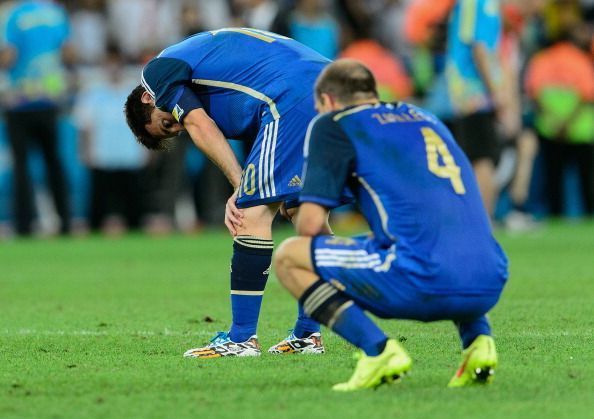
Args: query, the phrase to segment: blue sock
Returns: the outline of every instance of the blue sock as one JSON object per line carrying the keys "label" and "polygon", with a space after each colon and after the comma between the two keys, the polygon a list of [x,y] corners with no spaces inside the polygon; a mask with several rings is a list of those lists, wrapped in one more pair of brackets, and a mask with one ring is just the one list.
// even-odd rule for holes
{"label": "blue sock", "polygon": [[455,323],[458,329],[460,338],[461,338],[463,348],[465,349],[472,344],[473,341],[480,335],[491,335],[491,329],[487,317],[484,315],[474,320],[469,322],[457,322]]}
{"label": "blue sock", "polygon": [[369,356],[376,356],[383,352],[388,338],[381,329],[373,323],[369,317],[351,300],[342,292],[323,280],[319,280],[308,289],[304,293],[299,300],[305,311],[310,317],[327,326],[350,343],[360,348]]}
{"label": "blue sock", "polygon": [[243,342],[256,334],[259,315],[264,291],[269,273],[273,248],[273,241],[249,236],[239,236],[234,238],[233,253],[231,264],[231,293],[232,323],[229,333],[231,340],[235,342]]}
{"label": "blue sock", "polygon": [[298,338],[304,338],[312,334],[320,331],[320,324],[305,314],[302,304],[298,304],[298,318],[293,331],[294,335]]}

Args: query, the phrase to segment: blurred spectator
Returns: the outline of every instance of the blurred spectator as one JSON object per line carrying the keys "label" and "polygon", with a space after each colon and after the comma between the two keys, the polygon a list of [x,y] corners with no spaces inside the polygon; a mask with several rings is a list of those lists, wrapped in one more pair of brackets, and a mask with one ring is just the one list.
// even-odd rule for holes
{"label": "blurred spectator", "polygon": [[337,7],[336,9],[341,21],[342,45],[348,45],[355,40],[360,39],[368,39],[372,38],[373,26],[373,21],[372,19],[373,11],[370,6],[376,2],[366,2],[362,0],[335,0]]}
{"label": "blurred spectator", "polygon": [[414,45],[429,44],[434,37],[434,33],[442,24],[447,18],[456,0],[411,0],[408,5],[405,15],[402,29],[407,40]]}
{"label": "blurred spectator", "polygon": [[240,26],[244,26],[264,30],[270,30],[274,20],[278,13],[279,9],[278,2],[270,0],[234,0],[233,2],[241,22]]}
{"label": "blurred spectator", "polygon": [[130,60],[141,60],[147,51],[158,51],[168,45],[180,40],[181,36],[179,23],[181,18],[182,0],[108,0],[107,7],[109,31],[110,35],[114,37],[124,53]]}
{"label": "blurred spectator", "polygon": [[45,161],[49,185],[52,192],[56,211],[60,218],[60,232],[65,235],[70,229],[70,214],[66,181],[64,177],[62,165],[59,159],[57,122],[60,104],[67,92],[67,75],[63,65],[63,59],[72,60],[72,51],[67,42],[69,35],[69,25],[66,13],[61,7],[46,1],[30,1],[17,1],[8,11],[5,20],[3,39],[3,48],[0,54],[0,65],[8,69],[9,91],[4,95],[7,130],[12,151],[14,168],[14,213],[17,235],[28,235],[32,233],[32,223],[35,213],[33,202],[33,193],[27,166],[29,150],[33,140],[41,149]]}
{"label": "blurred spectator", "polygon": [[522,115],[520,95],[520,74],[522,65],[520,47],[520,37],[524,22],[524,18],[520,9],[512,4],[505,4],[502,9],[503,13],[503,25],[501,35],[500,47],[498,52],[501,69],[501,73],[500,94],[502,102],[506,104],[505,108],[501,109],[500,116],[501,127],[504,135],[508,138],[512,138],[517,136],[521,128],[521,119]]}
{"label": "blurred spectator", "polygon": [[294,8],[286,10],[282,10],[275,19],[271,29],[273,32],[290,37],[310,47],[329,59],[334,59],[338,53],[339,47],[340,36],[338,23],[327,10],[328,8],[325,0],[297,0]]}
{"label": "blurred spectator", "polygon": [[507,105],[500,112],[501,131],[506,140],[497,169],[496,180],[498,188],[502,189],[509,184],[509,194],[511,199],[512,209],[505,217],[504,224],[508,230],[523,231],[532,229],[537,226],[533,218],[526,210],[526,206],[535,158],[538,149],[537,140],[531,129],[522,129],[522,114],[520,90],[521,85],[520,74],[522,67],[522,58],[520,38],[525,25],[525,18],[530,12],[526,9],[520,8],[517,4],[505,3],[502,8],[503,14],[503,29],[499,54],[501,66],[501,91],[502,101]]}
{"label": "blurred spectator", "polygon": [[566,34],[567,29],[579,24],[581,20],[580,3],[578,0],[554,0],[548,2],[544,8],[544,19],[545,29],[548,41],[553,41],[558,39]]}
{"label": "blurred spectator", "polygon": [[501,29],[500,5],[498,0],[458,0],[453,8],[448,29],[448,43],[446,75],[451,99],[456,115],[454,130],[456,139],[472,163],[486,210],[492,216],[494,208],[496,193],[494,178],[495,161],[498,157],[498,140],[496,122],[505,106],[500,95],[500,68],[497,58]]}
{"label": "blurred spectator", "polygon": [[169,151],[165,153],[151,153],[149,159],[144,180],[145,185],[147,208],[147,217],[144,230],[151,235],[162,235],[171,233],[175,227],[175,217],[176,203],[180,195],[183,184],[184,166],[187,147],[190,143],[189,136],[183,132],[176,140]]}
{"label": "blurred spectator", "polygon": [[146,152],[135,140],[122,117],[121,105],[126,99],[128,93],[135,85],[135,79],[126,79],[123,73],[123,58],[117,46],[109,44],[103,67],[103,78],[80,93],[74,111],[75,120],[79,129],[81,157],[86,166],[91,170],[90,224],[93,229],[99,229],[108,234],[120,234],[127,228],[138,228],[141,223],[143,198],[141,176],[147,157]]}
{"label": "blurred spectator", "polygon": [[398,58],[393,55],[390,51],[382,46],[376,41],[372,39],[361,39],[353,42],[341,53],[340,58],[350,58],[359,60],[369,67],[374,74],[378,84],[378,90],[381,100],[391,102],[410,97],[412,93],[412,85],[403,65]]}
{"label": "blurred spectator", "polygon": [[365,26],[366,22],[371,22],[372,18],[366,5],[357,1],[347,0],[343,2],[343,11],[351,25],[351,34],[352,40],[342,52],[339,57],[359,60],[369,67],[376,77],[380,99],[384,101],[394,101],[406,98],[412,95],[412,84],[400,59],[370,36],[370,28]]}
{"label": "blurred spectator", "polygon": [[543,152],[550,210],[553,215],[563,215],[563,179],[564,169],[571,163],[577,163],[580,176],[582,195],[587,214],[591,214],[594,209],[594,66],[589,51],[592,34],[591,28],[583,24],[576,25],[573,21],[557,34],[557,40],[549,47],[538,53],[530,60],[525,79],[526,91],[536,104],[535,127],[540,138]]}
{"label": "blurred spectator", "polygon": [[219,29],[225,27],[231,26],[231,15],[230,4],[231,0],[186,0],[186,6],[192,8],[196,11],[201,26],[208,30]]}
{"label": "blurred spectator", "polygon": [[401,58],[405,58],[410,56],[410,45],[402,34],[402,29],[404,25],[405,14],[409,4],[413,0],[382,0],[383,6],[376,15],[376,29],[373,33],[380,43],[388,48],[397,56]]}
{"label": "blurred spectator", "polygon": [[423,106],[441,119],[448,127],[452,130],[453,110],[449,95],[445,73],[447,22],[450,11],[454,4],[454,0],[411,0],[405,12],[403,26],[405,37],[411,45],[409,60],[410,73],[414,83],[415,96],[422,100]]}
{"label": "blurred spectator", "polygon": [[202,19],[203,15],[201,14],[199,6],[187,3],[182,7],[181,24],[181,32],[184,37],[190,36],[197,33],[202,32],[206,30],[203,25]]}
{"label": "blurred spectator", "polygon": [[71,14],[72,34],[72,41],[79,63],[89,65],[100,64],[103,60],[106,48],[107,36],[106,18],[104,9],[105,5],[103,0],[83,0],[78,2],[77,7]]}

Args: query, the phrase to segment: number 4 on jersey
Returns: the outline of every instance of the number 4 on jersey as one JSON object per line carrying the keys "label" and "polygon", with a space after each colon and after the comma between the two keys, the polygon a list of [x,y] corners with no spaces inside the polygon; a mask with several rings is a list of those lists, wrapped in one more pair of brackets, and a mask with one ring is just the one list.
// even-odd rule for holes
{"label": "number 4 on jersey", "polygon": [[[439,177],[449,179],[455,192],[460,195],[465,194],[466,190],[461,178],[460,171],[460,167],[457,165],[444,141],[432,128],[424,127],[421,131],[425,141],[428,167],[429,171]],[[443,165],[440,165],[439,156],[442,157]]]}

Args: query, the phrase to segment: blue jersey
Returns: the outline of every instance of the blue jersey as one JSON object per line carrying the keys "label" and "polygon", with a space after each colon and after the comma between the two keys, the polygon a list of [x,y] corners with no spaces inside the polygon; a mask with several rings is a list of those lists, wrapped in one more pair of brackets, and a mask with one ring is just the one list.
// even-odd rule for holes
{"label": "blue jersey", "polygon": [[69,24],[65,10],[61,7],[45,1],[23,1],[8,10],[3,27],[2,42],[16,51],[16,57],[8,72],[11,88],[5,100],[13,108],[28,108],[52,105],[66,93],[67,86],[65,70],[62,64],[61,50],[69,36]]}
{"label": "blue jersey", "polygon": [[312,122],[306,143],[304,183],[300,201],[317,203],[328,208],[338,205],[345,185],[351,188],[372,231],[376,249],[395,249],[394,258],[399,272],[407,277],[415,287],[432,291],[462,289],[484,279],[486,285],[507,277],[507,264],[505,256],[492,235],[490,224],[482,203],[471,165],[445,126],[433,115],[411,105],[400,103],[392,104],[363,105],[324,115]]}
{"label": "blue jersey", "polygon": [[474,45],[479,43],[485,46],[490,55],[491,64],[489,69],[497,80],[500,75],[497,53],[502,29],[499,0],[458,0],[452,11],[448,28],[448,39],[446,72],[449,90],[452,102],[457,111],[463,114],[492,110],[492,106],[487,89],[478,70],[473,57],[472,49]]}
{"label": "blue jersey", "polygon": [[323,67],[330,61],[307,47],[289,38],[267,32],[243,28],[227,28],[198,34],[164,50],[144,67],[142,78],[143,87],[155,98],[157,107],[172,114],[180,123],[192,109],[203,108],[216,123],[227,139],[254,140],[260,128],[284,116],[300,103],[311,97],[313,84]]}

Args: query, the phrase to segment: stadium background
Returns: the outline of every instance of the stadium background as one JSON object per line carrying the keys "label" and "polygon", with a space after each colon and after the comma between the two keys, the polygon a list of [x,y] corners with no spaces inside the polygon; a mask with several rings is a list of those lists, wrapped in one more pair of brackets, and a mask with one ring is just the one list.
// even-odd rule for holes
{"label": "stadium background", "polygon": [[[367,62],[379,78],[382,97],[387,100],[403,99],[425,106],[447,120],[454,117],[447,104],[443,75],[447,15],[454,1],[396,0],[359,1],[355,0],[227,0],[87,0],[60,2],[68,12],[70,27],[70,42],[75,52],[73,61],[68,67],[69,85],[68,96],[61,106],[59,153],[66,172],[66,183],[73,219],[73,231],[81,235],[89,230],[92,205],[90,185],[90,169],[97,166],[115,167],[119,164],[130,165],[140,176],[142,187],[132,195],[143,201],[138,227],[150,233],[163,234],[174,230],[193,231],[204,225],[220,226],[224,202],[230,191],[221,176],[186,139],[176,151],[165,156],[149,155],[133,144],[133,139],[114,109],[120,110],[121,104],[114,100],[98,104],[89,99],[89,90],[106,88],[106,75],[121,70],[121,86],[133,87],[137,80],[142,63],[166,46],[198,31],[230,26],[245,26],[280,32],[292,36],[329,57],[352,56]],[[520,105],[523,129],[532,130],[535,110],[524,88],[529,82],[525,77],[526,66],[538,52],[555,43],[565,29],[582,25],[591,31],[594,2],[589,0],[507,0],[502,2],[503,8],[505,50],[500,61],[509,63],[517,77],[511,81],[518,87],[517,101]],[[515,203],[508,192],[509,172],[503,186],[495,216],[505,226],[522,229],[532,227],[534,219],[541,219],[549,213],[548,200],[547,168],[537,152],[524,202]],[[46,174],[41,156],[34,149],[29,161],[38,212],[37,233],[47,235],[56,231],[56,218],[45,182]],[[12,237],[12,183],[11,156],[5,131],[0,125],[0,237]],[[564,217],[587,216],[577,168],[570,161],[565,170]],[[95,139],[96,147],[106,149],[101,161],[90,161],[84,154],[81,129],[89,112],[111,130],[102,135],[111,137],[111,142]],[[93,226],[111,234],[120,234],[124,229],[120,219],[111,217],[108,223],[94,221]],[[505,224],[506,217],[519,209],[522,216],[520,224]],[[125,145],[128,161],[118,163],[119,145]],[[2,13],[6,15],[15,1],[2,1]],[[239,156],[243,154],[243,144],[233,144]],[[6,90],[8,83],[5,73],[0,87]],[[109,51],[123,54],[114,62]],[[588,142],[594,148],[594,138]]]}

